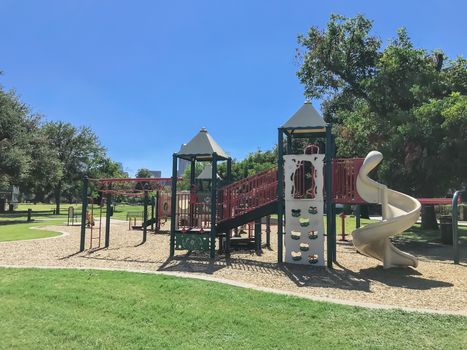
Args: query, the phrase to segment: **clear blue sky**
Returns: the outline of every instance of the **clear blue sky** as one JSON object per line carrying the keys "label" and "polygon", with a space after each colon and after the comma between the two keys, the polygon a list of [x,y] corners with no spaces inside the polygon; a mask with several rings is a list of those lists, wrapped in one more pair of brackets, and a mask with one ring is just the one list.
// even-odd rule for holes
{"label": "clear blue sky", "polygon": [[13,88],[37,112],[44,114],[48,120],[65,120],[77,125],[89,125],[95,130],[112,158],[123,163],[125,168],[133,174],[140,167],[162,170],[167,177],[171,167],[171,155],[204,125],[224,149],[237,159],[243,158],[248,152],[272,147],[276,140],[277,127],[289,117],[304,101],[302,89],[295,74],[297,67],[294,58],[297,34],[306,32],[311,25],[324,26],[332,12],[350,16],[362,13],[375,21],[374,32],[385,41],[394,36],[397,28],[405,26],[416,45],[429,49],[442,48],[449,56],[466,55],[466,1],[349,1],[345,0],[335,1],[233,1],[108,1],[74,0],[40,1],[0,0],[0,70],[4,71],[0,84],[7,88]]}

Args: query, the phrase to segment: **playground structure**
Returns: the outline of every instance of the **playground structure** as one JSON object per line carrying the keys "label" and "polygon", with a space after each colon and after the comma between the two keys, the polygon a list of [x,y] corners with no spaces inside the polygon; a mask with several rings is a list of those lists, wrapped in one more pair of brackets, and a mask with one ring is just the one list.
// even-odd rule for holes
{"label": "playground structure", "polygon": [[[148,229],[158,232],[161,227],[161,223],[164,223],[170,215],[168,208],[171,200],[166,185],[171,179],[157,178],[114,178],[92,179],[86,177],[83,182],[83,195],[81,218],[81,228],[80,251],[85,249],[86,228],[90,230],[89,239],[89,249],[98,248],[102,248],[102,236],[104,233],[104,243],[103,247],[108,248],[110,243],[111,217],[113,214],[113,201],[117,196],[119,199],[132,197],[141,198],[143,203],[143,211],[135,213],[128,212],[127,219],[129,223],[129,229],[141,229],[143,234],[142,237],[142,243],[146,242]],[[136,217],[141,217],[141,225],[136,225]],[[70,211],[67,219],[74,224],[74,220],[70,218]],[[89,196],[89,193],[94,194],[94,196]],[[130,225],[133,220],[134,225]]]}
{"label": "playground structure", "polygon": [[373,257],[383,262],[384,268],[413,266],[417,268],[418,262],[416,257],[412,255],[401,251],[394,246],[389,239],[389,236],[401,233],[415,224],[420,215],[421,205],[419,201],[405,194],[391,190],[368,177],[368,173],[372,170],[380,163],[383,158],[382,154],[376,151],[372,151],[367,155],[359,172],[356,184],[358,193],[365,200],[370,203],[381,203],[382,207],[382,215],[383,221],[365,226],[357,229],[352,233],[353,239],[353,243],[359,252],[368,256]]}
{"label": "playground structure", "polygon": [[[160,205],[164,207],[164,218],[170,217],[170,257],[174,256],[176,251],[206,251],[214,259],[217,250],[229,257],[231,250],[246,241],[253,244],[257,254],[262,254],[261,229],[262,222],[269,222],[271,215],[277,215],[277,261],[307,265],[332,267],[336,260],[336,204],[360,205],[370,203],[382,204],[383,222],[360,227],[357,214],[357,229],[353,234],[355,247],[362,253],[381,260],[385,267],[400,266],[417,266],[417,259],[396,249],[389,241],[388,236],[402,232],[415,222],[419,214],[420,204],[417,200],[403,194],[390,190],[366,177],[382,158],[371,152],[367,158],[335,158],[335,146],[331,123],[326,123],[308,101],[303,106],[285,123],[278,130],[278,152],[277,167],[266,170],[238,181],[232,182],[232,160],[204,128],[177,152],[173,154],[172,178],[168,179],[84,179],[80,252],[84,250],[86,231],[86,216],[88,201],[88,182],[93,183],[107,207],[105,222],[105,247],[109,247],[110,207],[113,195],[143,197],[144,208],[141,223],[144,244],[150,224],[160,228],[161,216]],[[184,190],[177,190],[182,179],[177,177],[179,158],[189,162],[190,176]],[[155,203],[155,214],[148,217],[149,194],[157,191]],[[239,227],[249,226],[248,238],[238,236]],[[218,176],[218,164],[226,163],[224,179]],[[197,163],[205,163],[203,173],[197,177],[195,173]],[[100,244],[102,214],[99,215],[98,238]],[[118,188],[117,184],[132,183],[133,188]],[[135,216],[127,218],[136,225]],[[93,225],[90,225],[92,243],[93,237]],[[100,202],[101,214],[104,203]],[[326,217],[326,230],[323,224]]]}
{"label": "playground structure", "polygon": [[[170,256],[174,256],[176,250],[208,250],[212,259],[215,255],[217,238],[220,246],[227,256],[236,239],[232,233],[238,227],[255,221],[255,231],[260,230],[263,218],[277,213],[278,242],[277,247],[277,259],[279,263],[284,262],[284,240],[285,242],[285,262],[331,266],[336,259],[335,219],[336,203],[351,204],[361,204],[365,203],[357,193],[355,182],[363,159],[334,159],[335,149],[331,124],[326,124],[310,102],[306,102],[278,131],[278,167],[264,171],[236,182],[231,182],[231,173],[232,161],[225,151],[217,144],[204,128],[178,152],[173,155],[172,188],[172,198],[177,195],[177,166],[179,158],[189,161],[191,166],[190,179],[191,188],[195,188],[195,176],[196,162],[208,162],[211,167],[211,184],[209,201],[201,200],[193,194],[187,195],[187,204],[184,210],[178,210],[176,201],[172,201]],[[327,260],[324,259],[324,231],[323,219],[325,211],[330,214],[327,223]],[[220,180],[217,175],[218,162],[226,162],[226,170],[225,179]],[[296,147],[298,143],[305,138],[306,147]],[[286,225],[284,233],[284,218]]]}

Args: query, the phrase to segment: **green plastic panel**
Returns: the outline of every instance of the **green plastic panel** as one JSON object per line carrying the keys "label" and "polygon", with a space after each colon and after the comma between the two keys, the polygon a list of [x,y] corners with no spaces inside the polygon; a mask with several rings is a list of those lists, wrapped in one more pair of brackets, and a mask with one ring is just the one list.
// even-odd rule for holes
{"label": "green plastic panel", "polygon": [[178,250],[206,251],[210,250],[210,234],[188,233],[175,233],[175,249]]}

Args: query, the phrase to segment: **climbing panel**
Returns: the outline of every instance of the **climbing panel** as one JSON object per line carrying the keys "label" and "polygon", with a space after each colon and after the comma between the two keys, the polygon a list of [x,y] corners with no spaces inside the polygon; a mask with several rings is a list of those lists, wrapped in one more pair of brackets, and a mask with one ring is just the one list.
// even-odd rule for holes
{"label": "climbing panel", "polygon": [[324,266],[324,235],[323,210],[324,206],[323,191],[323,167],[324,155],[320,154],[304,154],[300,155],[285,155],[284,160],[285,182],[285,211],[286,221],[285,244],[285,261],[289,263],[317,266]]}

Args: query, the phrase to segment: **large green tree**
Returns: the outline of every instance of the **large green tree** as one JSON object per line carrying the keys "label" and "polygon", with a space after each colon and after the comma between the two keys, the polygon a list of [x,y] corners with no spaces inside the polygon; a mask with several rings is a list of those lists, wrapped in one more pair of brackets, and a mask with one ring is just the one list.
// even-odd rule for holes
{"label": "large green tree", "polygon": [[63,192],[73,187],[77,186],[76,182],[85,174],[89,174],[95,164],[96,160],[105,159],[105,151],[94,132],[88,127],[77,128],[69,123],[61,122],[49,122],[43,125],[44,132],[47,136],[50,147],[57,153],[57,157],[59,164],[59,170],[61,175],[53,187],[54,195],[56,206],[56,213],[60,214],[60,204]]}
{"label": "large green tree", "polygon": [[149,169],[145,168],[139,168],[136,174],[136,178],[151,178],[153,175],[151,171]]}
{"label": "large green tree", "polygon": [[[246,177],[254,175],[260,172],[277,166],[277,147],[274,147],[274,149],[265,151],[259,150],[255,152],[249,153],[242,161],[234,160],[232,166],[232,180],[235,181],[242,179]],[[226,178],[226,163],[221,163],[219,167],[219,173],[222,178]]]}
{"label": "large green tree", "polygon": [[40,128],[36,128],[31,138],[30,144],[31,148],[30,152],[31,158],[29,165],[29,169],[26,176],[22,178],[22,180],[19,185],[22,193],[34,198],[35,202],[43,202],[61,178],[62,178],[63,174],[58,157],[58,152],[54,148],[50,147],[50,143],[44,129]]}
{"label": "large green tree", "polygon": [[26,178],[30,169],[31,161],[31,153],[32,147],[31,143],[34,133],[37,129],[39,124],[39,117],[31,114],[27,105],[23,103],[13,91],[5,91],[0,85],[0,188],[7,189],[12,185],[17,185]]}
{"label": "large green tree", "polygon": [[298,36],[303,49],[299,54],[303,64],[297,73],[305,88],[305,96],[322,99],[323,114],[326,120],[334,123],[338,156],[364,156],[369,150],[380,150],[385,158],[378,172],[379,178],[390,186],[420,197],[444,196],[450,189],[458,188],[467,177],[467,61],[460,57],[450,61],[442,51],[430,51],[414,47],[405,29],[400,29],[395,37],[384,48],[380,39],[371,34],[372,22],[361,15],[351,18],[333,15],[324,30],[312,26],[307,35]]}

